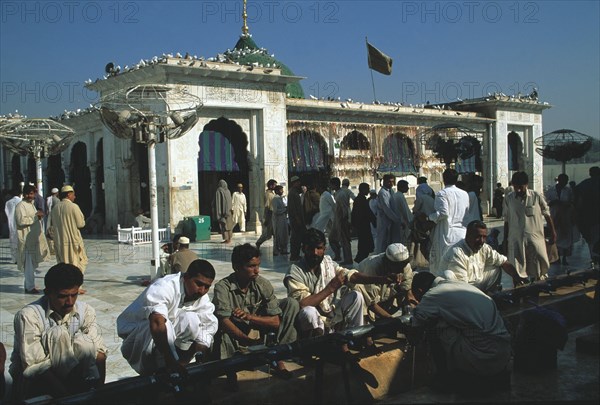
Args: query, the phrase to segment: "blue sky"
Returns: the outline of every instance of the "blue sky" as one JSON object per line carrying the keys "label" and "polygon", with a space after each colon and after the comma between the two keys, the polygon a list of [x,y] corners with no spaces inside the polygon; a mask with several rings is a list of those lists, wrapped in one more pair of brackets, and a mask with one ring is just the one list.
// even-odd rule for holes
{"label": "blue sky", "polygon": [[[544,133],[567,127],[600,138],[600,10],[598,1],[364,1],[250,1],[248,8],[250,31],[258,45],[265,47],[299,76],[307,77],[302,82],[306,95],[341,97],[366,102],[373,101],[370,72],[367,68],[365,38],[394,59],[392,76],[374,74],[378,100],[410,103],[445,102],[481,96],[496,91],[508,94],[529,93],[534,86],[538,88],[540,99],[555,106],[544,113]],[[31,117],[43,117],[89,106],[95,95],[83,89],[84,80],[102,77],[107,61],[123,66],[164,53],[188,53],[209,57],[234,46],[241,31],[241,1],[0,1],[0,78],[1,86],[0,115],[18,111]]]}

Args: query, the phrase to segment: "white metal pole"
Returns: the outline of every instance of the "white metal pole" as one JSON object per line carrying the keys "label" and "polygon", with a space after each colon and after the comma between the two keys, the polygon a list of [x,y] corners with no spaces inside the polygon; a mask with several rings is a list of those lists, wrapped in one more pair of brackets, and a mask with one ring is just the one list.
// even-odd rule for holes
{"label": "white metal pole", "polygon": [[150,275],[151,281],[155,279],[157,276],[159,264],[159,233],[157,199],[156,161],[155,154],[156,142],[152,140],[147,144],[148,152],[149,183],[150,201],[150,208],[152,231],[152,257]]}
{"label": "white metal pole", "polygon": [[42,170],[41,151],[37,150],[35,152],[36,174],[37,189],[39,194],[43,197],[43,189]]}

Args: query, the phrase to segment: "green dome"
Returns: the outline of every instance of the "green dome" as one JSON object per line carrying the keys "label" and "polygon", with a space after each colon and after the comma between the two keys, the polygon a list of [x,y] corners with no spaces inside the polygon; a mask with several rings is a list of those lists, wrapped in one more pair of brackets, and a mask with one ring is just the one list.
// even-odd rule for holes
{"label": "green dome", "polygon": [[[228,50],[225,54],[227,58],[242,65],[246,65],[256,63],[265,67],[269,66],[281,69],[283,75],[292,76],[296,76],[286,65],[279,61],[264,48],[259,48],[250,35],[246,36],[242,35],[236,44],[233,50]],[[300,84],[297,82],[286,85],[286,93],[288,98],[305,98],[304,92]]]}

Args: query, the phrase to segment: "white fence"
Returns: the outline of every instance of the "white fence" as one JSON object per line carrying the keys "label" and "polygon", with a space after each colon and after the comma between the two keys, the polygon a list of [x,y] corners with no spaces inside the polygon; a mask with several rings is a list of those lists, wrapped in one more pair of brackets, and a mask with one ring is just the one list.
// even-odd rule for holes
{"label": "white fence", "polygon": [[[119,223],[117,228],[118,234],[118,243],[125,243],[135,245],[144,244],[148,244],[152,243],[152,229],[146,229],[138,227],[125,228],[121,228]],[[171,237],[170,224],[168,224],[166,228],[159,228],[158,231],[159,238],[159,242],[169,242]]]}

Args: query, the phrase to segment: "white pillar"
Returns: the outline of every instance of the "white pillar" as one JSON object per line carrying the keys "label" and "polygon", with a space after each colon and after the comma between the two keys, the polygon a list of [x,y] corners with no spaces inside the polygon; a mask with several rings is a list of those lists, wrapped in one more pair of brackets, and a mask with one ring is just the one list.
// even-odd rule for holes
{"label": "white pillar", "polygon": [[149,186],[150,198],[150,208],[152,231],[152,257],[150,273],[150,280],[152,281],[157,277],[159,264],[159,232],[157,198],[156,161],[155,153],[156,145],[155,141],[151,140],[147,145],[148,151]]}

